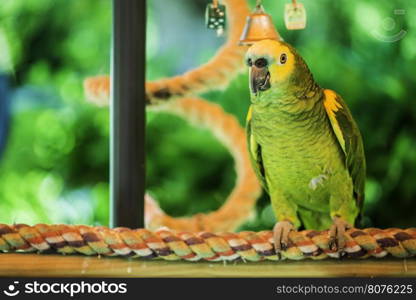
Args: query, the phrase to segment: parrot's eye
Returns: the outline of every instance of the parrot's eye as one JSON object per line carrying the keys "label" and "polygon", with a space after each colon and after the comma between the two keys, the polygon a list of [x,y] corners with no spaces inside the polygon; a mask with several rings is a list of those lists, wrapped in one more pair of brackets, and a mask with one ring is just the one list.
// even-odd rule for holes
{"label": "parrot's eye", "polygon": [[255,61],[255,66],[258,68],[262,68],[267,66],[267,60],[263,58],[260,58]]}
{"label": "parrot's eye", "polygon": [[247,60],[247,64],[250,68],[252,66],[252,62],[251,58],[248,58]]}
{"label": "parrot's eye", "polygon": [[281,64],[285,64],[287,60],[287,56],[284,52],[283,54],[281,54],[280,58],[280,62]]}

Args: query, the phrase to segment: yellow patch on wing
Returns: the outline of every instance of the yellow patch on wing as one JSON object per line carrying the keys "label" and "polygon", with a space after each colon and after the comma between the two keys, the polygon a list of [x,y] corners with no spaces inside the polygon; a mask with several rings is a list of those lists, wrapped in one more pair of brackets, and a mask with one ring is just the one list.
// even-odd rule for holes
{"label": "yellow patch on wing", "polygon": [[250,151],[254,158],[255,158],[255,159],[257,163],[257,152],[258,146],[254,138],[254,136],[255,135],[251,134],[250,139]]}
{"label": "yellow patch on wing", "polygon": [[325,95],[324,106],[328,115],[334,132],[341,146],[345,153],[345,140],[342,131],[336,118],[335,114],[342,106],[337,100],[337,95],[334,91],[326,89],[324,92]]}
{"label": "yellow patch on wing", "polygon": [[251,120],[252,116],[252,106],[250,106],[247,114],[246,120],[247,122]]}

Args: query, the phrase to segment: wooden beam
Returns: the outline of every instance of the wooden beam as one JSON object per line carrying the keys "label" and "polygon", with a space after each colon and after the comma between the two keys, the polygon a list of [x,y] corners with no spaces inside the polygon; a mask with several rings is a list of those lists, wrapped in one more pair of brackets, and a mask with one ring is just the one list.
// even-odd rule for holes
{"label": "wooden beam", "polygon": [[111,226],[124,226],[132,228],[144,228],[145,157],[145,38],[146,16],[146,0],[139,0],[113,0],[113,46],[112,69],[111,128],[111,168],[110,172],[111,190]]}
{"label": "wooden beam", "polygon": [[230,262],[226,264],[222,262],[212,262],[154,261],[122,258],[91,257],[72,255],[65,256],[59,255],[15,254],[0,254],[0,276],[13,277],[17,276],[32,277],[370,277],[374,276],[379,277],[393,276],[408,277],[416,277],[416,262],[415,258],[405,259],[390,258],[357,260],[351,259],[340,260],[328,259],[316,261],[311,260],[271,262],[267,261],[255,263],[251,262]]}

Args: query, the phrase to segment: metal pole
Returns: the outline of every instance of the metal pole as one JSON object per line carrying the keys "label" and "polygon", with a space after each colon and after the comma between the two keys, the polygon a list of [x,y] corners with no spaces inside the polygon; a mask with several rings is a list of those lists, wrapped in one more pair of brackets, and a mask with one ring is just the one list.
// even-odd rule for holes
{"label": "metal pole", "polygon": [[111,200],[110,223],[112,227],[121,226],[136,228],[144,226],[145,157],[145,42],[146,8],[146,0],[113,0],[113,35],[112,76],[111,123],[111,148],[110,177]]}

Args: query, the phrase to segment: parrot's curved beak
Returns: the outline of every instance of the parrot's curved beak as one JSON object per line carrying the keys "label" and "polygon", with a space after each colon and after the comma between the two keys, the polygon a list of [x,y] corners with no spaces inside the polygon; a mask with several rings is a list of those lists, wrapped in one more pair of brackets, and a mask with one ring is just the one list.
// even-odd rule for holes
{"label": "parrot's curved beak", "polygon": [[271,86],[270,85],[270,74],[267,67],[259,68],[254,65],[250,68],[250,86],[251,92],[255,94],[259,91],[264,91],[268,90]]}

